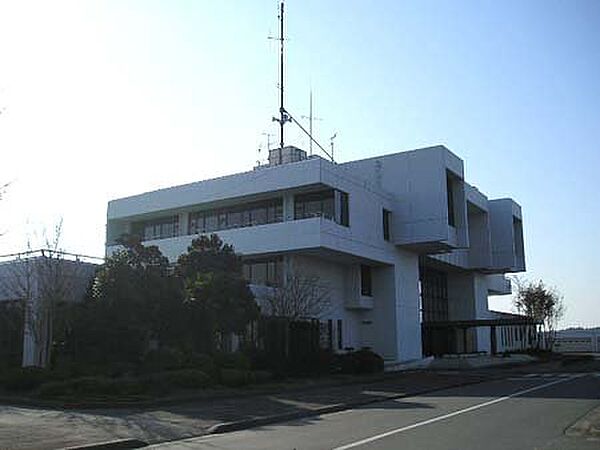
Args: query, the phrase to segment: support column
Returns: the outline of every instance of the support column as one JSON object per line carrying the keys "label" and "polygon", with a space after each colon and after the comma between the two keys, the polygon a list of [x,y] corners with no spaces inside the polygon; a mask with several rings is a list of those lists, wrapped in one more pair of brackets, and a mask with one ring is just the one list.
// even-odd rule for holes
{"label": "support column", "polygon": [[294,198],[293,194],[287,193],[283,195],[283,221],[289,221],[294,220]]}

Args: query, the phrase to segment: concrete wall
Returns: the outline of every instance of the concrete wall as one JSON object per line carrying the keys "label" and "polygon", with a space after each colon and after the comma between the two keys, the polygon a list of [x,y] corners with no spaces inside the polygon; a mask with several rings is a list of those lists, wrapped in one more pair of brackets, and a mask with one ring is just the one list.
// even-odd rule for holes
{"label": "concrete wall", "polygon": [[[458,247],[467,245],[466,226],[466,212],[463,169],[462,161],[443,146],[422,149],[345,163],[343,167],[347,168],[394,195],[397,199],[392,210],[393,216],[393,240],[398,245],[406,245],[418,248],[433,248]],[[450,227],[448,223],[448,206],[446,179],[446,172],[453,174],[454,182],[456,227]]]}

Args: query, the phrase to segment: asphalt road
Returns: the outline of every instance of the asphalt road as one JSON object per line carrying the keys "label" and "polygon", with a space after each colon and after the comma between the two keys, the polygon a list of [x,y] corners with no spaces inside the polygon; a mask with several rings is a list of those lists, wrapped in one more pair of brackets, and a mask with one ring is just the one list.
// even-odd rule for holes
{"label": "asphalt road", "polygon": [[587,412],[600,405],[600,373],[569,374],[553,373],[516,375],[510,378],[436,392],[430,394],[382,402],[364,407],[297,421],[220,435],[215,435],[155,445],[153,449],[175,449],[230,450],[249,449],[260,450],[359,449],[363,450],[388,449],[456,449],[467,450],[546,449],[577,450],[600,449],[600,441],[565,435],[564,431]]}

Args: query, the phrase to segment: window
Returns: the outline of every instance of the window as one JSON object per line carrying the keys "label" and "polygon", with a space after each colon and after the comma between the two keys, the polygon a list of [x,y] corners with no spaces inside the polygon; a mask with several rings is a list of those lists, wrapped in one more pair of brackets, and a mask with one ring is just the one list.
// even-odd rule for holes
{"label": "window", "polygon": [[[294,198],[294,216],[295,220],[316,217],[322,217],[344,226],[349,226],[348,194],[334,189],[326,190],[297,195]],[[336,205],[339,201],[339,209],[336,210]]]}
{"label": "window", "polygon": [[349,198],[348,194],[344,192],[340,192],[340,207],[341,211],[340,218],[340,225],[342,225],[348,227],[349,225]]}
{"label": "window", "polygon": [[448,320],[448,300],[447,275],[443,272],[426,267],[420,266],[420,279],[422,286],[422,310],[423,322],[443,321]]}
{"label": "window", "polygon": [[448,212],[447,210],[448,220],[448,224],[454,227],[456,224],[455,216],[454,195],[454,191],[453,180],[451,175],[447,170],[446,174],[447,188],[447,204]]}
{"label": "window", "polygon": [[283,221],[283,202],[281,198],[265,201],[252,203],[216,210],[210,210],[194,212],[189,214],[189,234],[193,234],[208,233],[221,230],[266,224],[279,222]]}
{"label": "window", "polygon": [[390,227],[391,213],[389,210],[383,209],[382,219],[383,223],[383,236],[386,241],[390,241],[391,237],[390,236]]}
{"label": "window", "polygon": [[179,231],[179,219],[178,215],[174,215],[141,222],[133,224],[134,233],[138,235],[143,241],[168,238],[177,236]]}
{"label": "window", "polygon": [[362,265],[360,267],[361,295],[366,296],[372,296],[372,287],[371,268],[370,266]]}
{"label": "window", "polygon": [[283,261],[281,257],[275,258],[260,260],[249,260],[244,262],[243,267],[244,278],[251,284],[266,286],[276,286],[281,285],[283,274]]}
{"label": "window", "polygon": [[334,189],[330,189],[325,191],[313,192],[306,194],[296,195],[294,199],[295,211],[295,220],[316,217],[323,217],[330,220],[334,220]]}
{"label": "window", "polygon": [[343,349],[343,336],[342,321],[343,320],[339,319],[337,321],[337,328],[338,334],[337,332],[337,337],[338,343],[337,341],[338,347],[338,349],[341,350]]}

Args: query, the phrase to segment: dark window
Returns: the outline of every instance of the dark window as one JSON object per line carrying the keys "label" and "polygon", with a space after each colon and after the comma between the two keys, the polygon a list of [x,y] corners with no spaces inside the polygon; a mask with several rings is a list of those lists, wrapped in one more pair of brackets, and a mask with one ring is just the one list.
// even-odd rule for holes
{"label": "dark window", "polygon": [[282,199],[275,199],[267,201],[259,202],[216,210],[209,210],[190,213],[189,220],[189,234],[207,233],[227,229],[237,228],[279,222],[283,221],[283,204]]}
{"label": "dark window", "polygon": [[277,286],[281,285],[283,274],[283,259],[279,257],[261,260],[250,260],[244,261],[244,278],[251,284],[266,286]]}
{"label": "dark window", "polygon": [[340,225],[347,226],[349,226],[349,198],[348,194],[344,192],[340,192],[340,207],[341,211],[340,218]]}
{"label": "dark window", "polygon": [[420,272],[422,291],[421,298],[423,322],[445,321],[448,320],[448,302],[447,275],[443,272],[421,266]]}
{"label": "dark window", "polygon": [[446,174],[447,182],[447,205],[448,209],[447,213],[448,217],[448,224],[454,227],[456,223],[455,218],[454,194],[453,178],[448,171]]}
{"label": "dark window", "polygon": [[383,214],[382,218],[383,222],[383,236],[386,241],[390,241],[390,225],[391,213],[389,210],[383,209]]}
{"label": "dark window", "polygon": [[366,296],[372,296],[372,287],[371,266],[362,265],[360,266],[361,274],[360,278],[361,282],[361,295]]}
{"label": "dark window", "polygon": [[343,349],[343,336],[342,321],[343,320],[339,319],[337,321],[337,329],[338,333],[337,336],[338,340],[337,345],[338,343],[338,349],[341,350]]}
{"label": "dark window", "polygon": [[215,231],[219,229],[218,215],[214,212],[210,211],[212,212],[207,212],[205,218],[205,227],[204,232],[211,232]]}
{"label": "dark window", "polygon": [[323,217],[330,220],[334,220],[334,189],[328,189],[328,190],[298,195],[294,196],[295,212],[295,220],[316,217]]}
{"label": "dark window", "polygon": [[174,215],[141,222],[133,224],[134,233],[138,235],[144,241],[158,239],[163,239],[177,236],[179,232],[179,219],[178,215]]}

